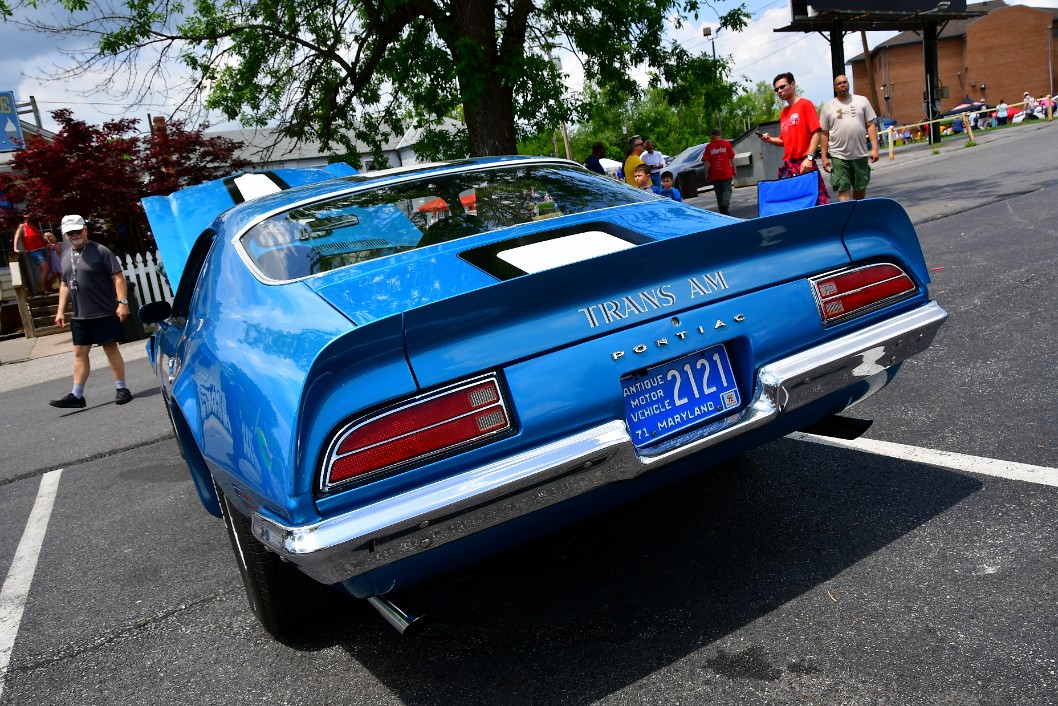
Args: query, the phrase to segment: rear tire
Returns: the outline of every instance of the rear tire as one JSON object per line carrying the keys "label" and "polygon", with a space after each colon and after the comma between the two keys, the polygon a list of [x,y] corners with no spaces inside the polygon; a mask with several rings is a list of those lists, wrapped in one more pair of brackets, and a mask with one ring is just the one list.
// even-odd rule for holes
{"label": "rear tire", "polygon": [[307,620],[313,607],[319,605],[318,595],[327,589],[302,574],[293,564],[284,561],[275,553],[269,550],[252,535],[249,519],[233,508],[232,502],[217,488],[226,527],[251,610],[267,631],[279,640],[296,639],[311,621]]}

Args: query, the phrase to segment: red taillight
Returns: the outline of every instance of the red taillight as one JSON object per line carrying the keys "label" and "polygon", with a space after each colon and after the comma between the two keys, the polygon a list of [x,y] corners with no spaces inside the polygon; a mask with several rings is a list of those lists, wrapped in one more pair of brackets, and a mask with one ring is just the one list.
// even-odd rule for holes
{"label": "red taillight", "polygon": [[497,381],[492,378],[440,392],[369,420],[357,424],[340,436],[330,456],[325,481],[328,486],[370,473],[396,466],[475,441],[510,428],[510,424]]}
{"label": "red taillight", "polygon": [[819,304],[821,319],[825,325],[859,313],[863,313],[884,303],[912,294],[916,288],[913,282],[901,268],[891,264],[878,264],[858,268],[854,270],[828,275],[810,280]]}

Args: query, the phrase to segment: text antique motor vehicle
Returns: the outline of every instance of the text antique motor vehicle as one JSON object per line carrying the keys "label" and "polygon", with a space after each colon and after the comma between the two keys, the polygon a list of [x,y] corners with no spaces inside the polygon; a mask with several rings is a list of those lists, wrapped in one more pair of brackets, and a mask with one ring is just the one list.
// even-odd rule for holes
{"label": "text antique motor vehicle", "polygon": [[140,318],[159,325],[147,346],[181,450],[206,510],[225,520],[253,612],[274,635],[297,631],[314,581],[369,601],[401,630],[411,623],[383,594],[541,535],[799,429],[855,435],[862,429],[836,415],[887,385],[906,359],[926,349],[947,315],[928,295],[928,274],[914,229],[901,207],[887,199],[847,202],[746,222],[657,197],[560,160],[512,157],[457,161],[360,175],[345,165],[241,174],[143,201],[169,275],[177,287],[173,302],[145,305]]}

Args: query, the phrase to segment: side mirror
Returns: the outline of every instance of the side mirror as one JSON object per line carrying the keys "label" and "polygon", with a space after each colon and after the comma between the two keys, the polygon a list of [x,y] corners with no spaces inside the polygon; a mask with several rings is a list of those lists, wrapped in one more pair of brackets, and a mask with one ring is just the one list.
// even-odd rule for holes
{"label": "side mirror", "polygon": [[172,308],[169,302],[163,300],[150,303],[139,308],[137,315],[142,324],[153,324],[158,323],[167,319],[171,316]]}

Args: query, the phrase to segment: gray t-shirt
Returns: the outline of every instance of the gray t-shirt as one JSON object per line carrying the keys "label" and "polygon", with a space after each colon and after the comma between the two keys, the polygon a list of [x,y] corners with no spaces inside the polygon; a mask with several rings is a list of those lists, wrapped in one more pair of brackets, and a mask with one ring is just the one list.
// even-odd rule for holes
{"label": "gray t-shirt", "polygon": [[112,276],[123,271],[118,259],[107,247],[89,240],[81,251],[70,248],[64,251],[62,258],[62,279],[70,291],[73,309],[72,319],[90,319],[116,315],[117,303],[116,290]]}
{"label": "gray t-shirt", "polygon": [[876,118],[875,112],[869,101],[863,96],[852,94],[843,102],[836,97],[824,104],[820,113],[820,125],[823,130],[828,132],[829,145],[828,152],[830,156],[845,160],[852,160],[868,157],[870,150],[867,141],[867,124]]}

